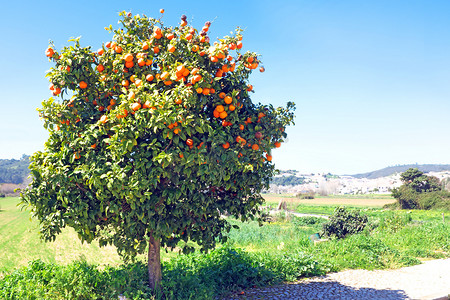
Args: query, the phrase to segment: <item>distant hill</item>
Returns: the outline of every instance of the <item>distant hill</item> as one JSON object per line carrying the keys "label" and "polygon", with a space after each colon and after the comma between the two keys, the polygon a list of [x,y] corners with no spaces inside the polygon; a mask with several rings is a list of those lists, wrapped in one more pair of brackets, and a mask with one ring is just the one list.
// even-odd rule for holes
{"label": "distant hill", "polygon": [[417,164],[411,164],[407,165],[402,165],[389,167],[374,171],[360,174],[349,175],[356,178],[361,178],[374,179],[382,177],[389,176],[396,173],[401,173],[405,171],[410,168],[416,168],[425,173],[431,172],[450,171],[450,164],[425,164],[421,165]]}
{"label": "distant hill", "polygon": [[30,172],[28,168],[30,161],[30,157],[24,154],[20,160],[12,159],[0,159],[0,183],[9,183],[18,184],[23,183],[26,178]]}

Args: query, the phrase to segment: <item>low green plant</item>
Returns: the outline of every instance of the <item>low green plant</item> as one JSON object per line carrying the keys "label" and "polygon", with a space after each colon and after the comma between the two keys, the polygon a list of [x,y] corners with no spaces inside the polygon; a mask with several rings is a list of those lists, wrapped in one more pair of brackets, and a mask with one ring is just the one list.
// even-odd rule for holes
{"label": "low green plant", "polygon": [[329,221],[323,224],[322,231],[323,235],[331,237],[335,237],[339,239],[344,238],[349,235],[357,233],[363,231],[368,221],[367,215],[361,215],[358,210],[349,210],[344,207],[339,207],[335,209],[333,215],[329,219]]}

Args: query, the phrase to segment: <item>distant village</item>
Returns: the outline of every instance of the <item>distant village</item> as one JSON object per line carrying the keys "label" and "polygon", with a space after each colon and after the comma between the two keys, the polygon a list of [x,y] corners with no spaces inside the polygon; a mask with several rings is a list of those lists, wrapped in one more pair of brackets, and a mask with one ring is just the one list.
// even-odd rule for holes
{"label": "distant village", "polygon": [[[278,175],[276,175],[269,188],[266,192],[278,194],[292,194],[296,195],[305,194],[319,194],[324,196],[333,194],[337,195],[377,194],[390,194],[393,188],[401,186],[400,173],[374,179],[362,178],[357,178],[350,176],[345,176],[333,175],[329,173],[322,173],[304,174],[291,169],[287,171],[283,171]],[[437,177],[440,181],[450,183],[450,171],[443,171],[441,172],[430,172],[425,174]]]}

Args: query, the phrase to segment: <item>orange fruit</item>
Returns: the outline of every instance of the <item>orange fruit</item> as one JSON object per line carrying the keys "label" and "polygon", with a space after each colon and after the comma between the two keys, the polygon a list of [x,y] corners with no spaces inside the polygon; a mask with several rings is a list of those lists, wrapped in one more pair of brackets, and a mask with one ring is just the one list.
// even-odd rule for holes
{"label": "orange fruit", "polygon": [[174,134],[178,134],[177,135],[179,134],[181,130],[179,128],[175,128],[174,130]]}
{"label": "orange fruit", "polygon": [[98,65],[96,66],[98,67],[96,67],[99,72],[102,72],[104,70],[104,66],[100,64]]}
{"label": "orange fruit", "polygon": [[175,46],[174,46],[170,44],[168,46],[168,51],[171,53],[173,53],[175,50],[176,49]]}
{"label": "orange fruit", "polygon": [[257,150],[259,150],[259,145],[257,144],[253,144],[252,147],[252,149],[256,151]]}
{"label": "orange fruit", "polygon": [[160,13],[163,14],[164,13],[164,9],[160,9]]}
{"label": "orange fruit", "polygon": [[219,95],[220,98],[223,99],[225,98],[226,94],[223,92],[222,91]]}
{"label": "orange fruit", "polygon": [[278,141],[274,143],[275,147],[278,148],[281,146],[281,143]]}
{"label": "orange fruit", "polygon": [[179,156],[181,158],[185,157],[184,156],[183,153],[180,153]]}
{"label": "orange fruit", "polygon": [[54,51],[53,48],[50,47],[46,49],[45,53],[47,57],[52,57],[54,55]]}
{"label": "orange fruit", "polygon": [[102,115],[100,119],[100,122],[104,124],[105,123],[108,121],[108,117],[106,115]]}
{"label": "orange fruit", "polygon": [[214,117],[219,118],[220,117],[220,113],[216,110],[214,110],[213,113]]}
{"label": "orange fruit", "polygon": [[228,107],[230,111],[233,111],[237,108],[232,104],[230,104]]}
{"label": "orange fruit", "polygon": [[267,161],[270,161],[268,162],[272,161],[272,156],[268,154],[266,154],[266,157]]}
{"label": "orange fruit", "polygon": [[151,81],[155,78],[154,77],[152,74],[148,74],[146,77],[146,80],[150,82]]}
{"label": "orange fruit", "polygon": [[132,104],[131,107],[133,111],[136,111],[140,109],[141,108],[141,104],[137,102],[136,102]]}
{"label": "orange fruit", "polygon": [[160,52],[160,51],[159,47],[154,47],[153,50],[154,53],[156,54]]}
{"label": "orange fruit", "polygon": [[224,111],[224,107],[222,105],[218,105],[215,110],[216,110],[220,113]]}
{"label": "orange fruit", "polygon": [[227,104],[231,104],[232,102],[232,98],[229,96],[227,96],[224,98],[224,102]]}
{"label": "orange fruit", "polygon": [[129,86],[129,81],[127,80],[123,80],[122,82],[122,86],[126,87]]}
{"label": "orange fruit", "polygon": [[114,49],[114,51],[118,53],[122,53],[123,50],[121,46],[116,46]]}
{"label": "orange fruit", "polygon": [[176,99],[175,102],[177,104],[182,104],[182,100],[180,99]]}
{"label": "orange fruit", "polygon": [[259,71],[260,69],[260,72],[264,72],[265,70],[265,68],[264,67],[260,67]]}
{"label": "orange fruit", "polygon": [[132,54],[128,53],[124,56],[124,60],[127,62],[129,62],[133,61],[134,58]]}
{"label": "orange fruit", "polygon": [[200,87],[196,89],[196,92],[199,94],[201,94],[203,90],[201,87]]}
{"label": "orange fruit", "polygon": [[221,119],[225,119],[228,115],[226,111],[221,111],[219,116]]}
{"label": "orange fruit", "polygon": [[240,124],[239,127],[239,128],[242,132],[244,129],[244,125]]}
{"label": "orange fruit", "polygon": [[189,146],[193,146],[193,140],[191,139],[187,139],[186,142],[187,145]]}
{"label": "orange fruit", "polygon": [[221,146],[225,149],[228,149],[230,146],[229,142],[226,142],[226,143]]}
{"label": "orange fruit", "polygon": [[132,61],[128,62],[126,62],[125,65],[126,68],[132,68],[134,66],[134,62]]}
{"label": "orange fruit", "polygon": [[149,46],[149,44],[146,40],[142,45],[142,49],[144,50],[148,50]]}
{"label": "orange fruit", "polygon": [[87,88],[87,83],[83,81],[82,80],[79,84],[79,86],[82,90],[83,89]]}
{"label": "orange fruit", "polygon": [[166,33],[166,38],[170,40],[171,40],[176,36],[172,33],[168,33],[167,35]]}
{"label": "orange fruit", "polygon": [[241,49],[243,45],[241,41],[237,42],[236,47],[238,48],[236,49]]}

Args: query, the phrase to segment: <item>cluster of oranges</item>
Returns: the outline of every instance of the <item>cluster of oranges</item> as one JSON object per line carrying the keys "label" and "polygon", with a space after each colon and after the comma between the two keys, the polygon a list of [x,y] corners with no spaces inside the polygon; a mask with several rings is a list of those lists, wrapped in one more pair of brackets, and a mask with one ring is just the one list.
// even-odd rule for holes
{"label": "cluster of oranges", "polygon": [[[65,66],[62,62],[67,55],[58,55],[50,46],[46,51],[46,55],[61,65],[61,72],[57,74],[64,79],[52,83],[50,88],[54,95],[61,95],[61,89],[66,87],[61,82],[71,82],[75,94],[91,100],[87,105],[93,104],[98,110],[97,119],[100,124],[110,127],[124,119],[144,110],[149,111],[173,109],[179,121],[189,114],[199,115],[204,112],[218,121],[222,128],[229,128],[230,134],[235,137],[236,147],[229,141],[224,141],[222,148],[237,151],[238,157],[244,157],[244,145],[257,152],[265,153],[266,160],[271,162],[270,149],[280,146],[281,134],[266,134],[267,140],[256,138],[254,142],[247,142],[254,139],[255,131],[273,130],[281,125],[274,124],[274,117],[269,118],[263,127],[257,127],[266,114],[258,111],[256,119],[248,93],[254,90],[251,84],[243,84],[252,70],[257,69],[261,64],[255,53],[237,53],[236,58],[231,55],[231,51],[240,51],[243,46],[240,32],[234,37],[227,37],[211,45],[207,36],[211,23],[207,21],[200,32],[187,25],[186,18],[183,14],[179,28],[165,28],[153,25],[148,32],[148,37],[129,42],[129,35],[116,31],[116,40],[105,43],[104,47],[86,56],[87,64],[81,67],[74,64]],[[185,127],[190,124],[170,121],[166,128],[183,139],[188,147],[192,148],[197,141],[200,149],[204,142],[187,131],[187,135],[183,133]],[[160,95],[167,95],[174,106],[166,105],[159,100],[147,96],[155,91]],[[70,70],[82,70],[85,75],[75,76]],[[74,110],[79,121],[80,103]],[[170,138],[169,132],[164,132],[163,136]],[[212,111],[199,109],[205,107],[210,107]],[[260,67],[261,73],[265,69]]]}

